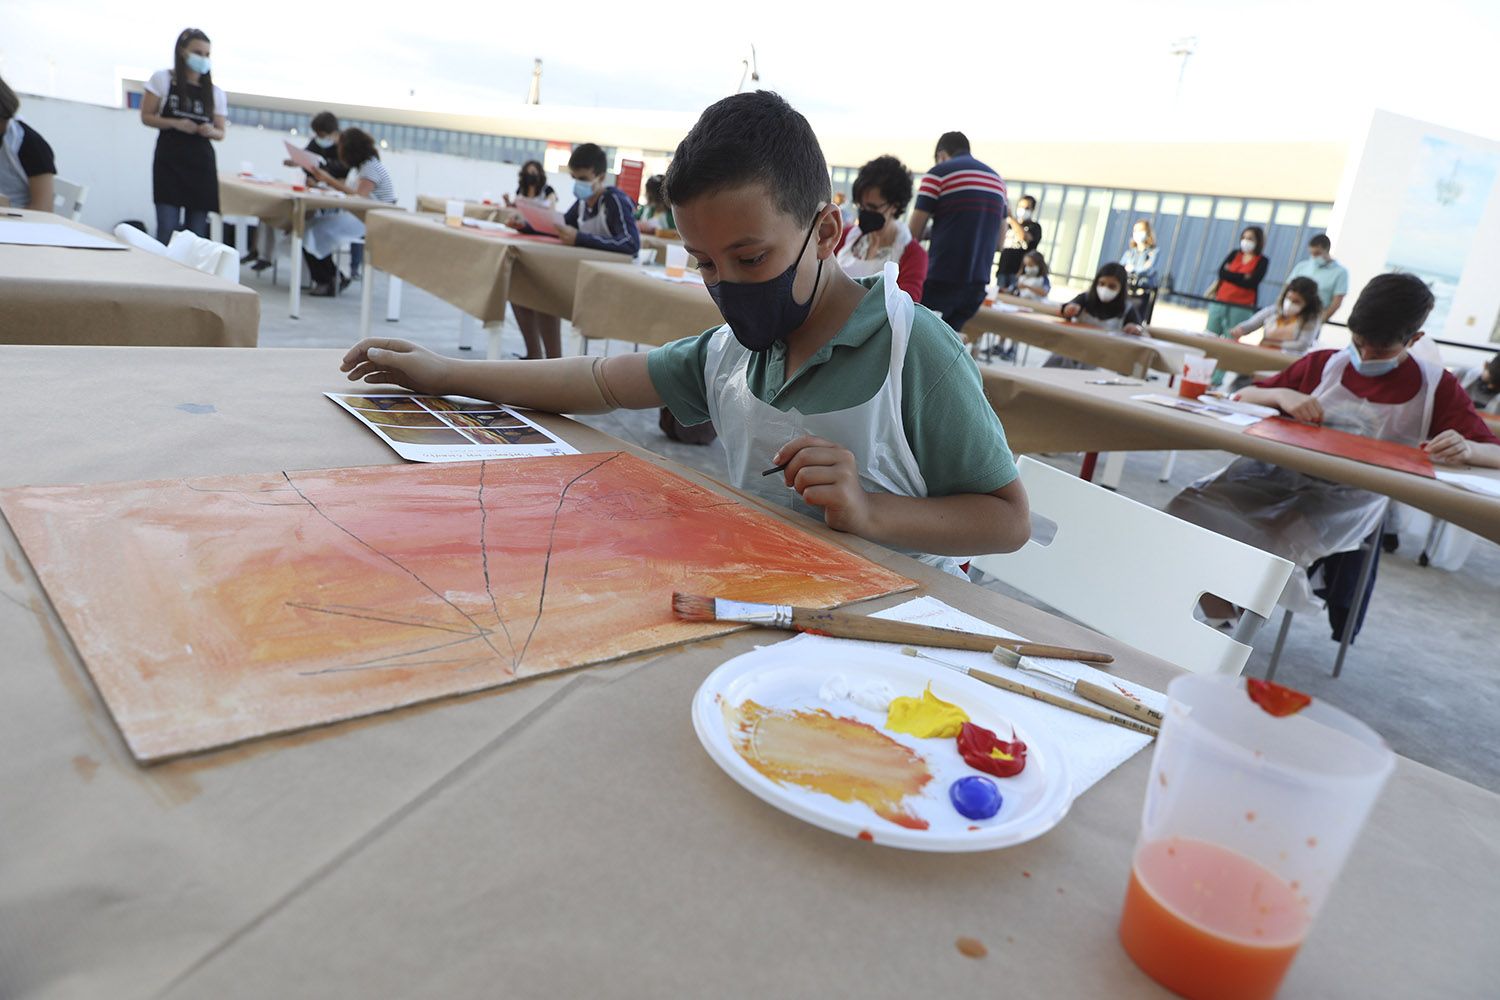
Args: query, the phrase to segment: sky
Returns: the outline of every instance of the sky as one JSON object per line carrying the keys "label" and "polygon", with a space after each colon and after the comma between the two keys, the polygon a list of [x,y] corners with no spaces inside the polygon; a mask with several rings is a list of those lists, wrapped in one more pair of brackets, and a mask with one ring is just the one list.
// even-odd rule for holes
{"label": "sky", "polygon": [[[525,99],[534,57],[543,59],[542,103],[694,112],[737,89],[753,44],[762,86],[778,90],[817,123],[835,121],[846,132],[964,130],[975,136],[1029,140],[1353,140],[1377,107],[1500,140],[1500,101],[1495,100],[1491,63],[1500,47],[1500,1],[1426,0],[1419,8],[1348,0],[1065,0],[1029,5],[946,0],[941,23],[929,20],[933,7],[913,4],[765,0],[750,18],[737,15],[749,5],[666,5],[672,14],[651,22],[619,13],[646,7],[582,0],[558,6],[449,0],[322,7],[269,0],[236,5],[159,1],[143,6],[103,0],[4,0],[0,73],[16,90],[104,104],[117,103],[119,76],[142,78],[170,61],[173,40],[183,27],[200,26],[213,40],[214,80],[228,90],[314,100],[478,114],[494,113]],[[1186,64],[1172,53],[1175,40],[1197,39]],[[549,25],[548,31],[517,31],[522,24]]]}

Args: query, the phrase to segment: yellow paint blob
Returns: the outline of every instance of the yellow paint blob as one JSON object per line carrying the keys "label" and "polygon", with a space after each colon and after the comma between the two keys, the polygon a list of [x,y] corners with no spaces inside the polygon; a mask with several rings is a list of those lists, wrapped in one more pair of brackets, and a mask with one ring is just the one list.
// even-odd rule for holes
{"label": "yellow paint blob", "polygon": [[891,731],[900,732],[922,738],[952,738],[958,735],[963,724],[971,720],[964,710],[933,695],[929,684],[920,698],[900,697],[893,699],[889,707],[886,728]]}

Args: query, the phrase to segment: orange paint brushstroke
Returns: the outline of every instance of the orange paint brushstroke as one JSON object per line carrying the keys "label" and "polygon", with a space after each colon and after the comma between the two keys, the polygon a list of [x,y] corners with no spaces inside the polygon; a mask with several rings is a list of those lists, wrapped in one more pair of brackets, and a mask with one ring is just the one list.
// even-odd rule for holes
{"label": "orange paint brushstroke", "polygon": [[840,801],[863,803],[879,816],[904,828],[923,830],[930,824],[903,807],[904,798],[918,794],[933,777],[923,757],[871,726],[851,718],[834,716],[826,710],[772,710],[748,699],[736,707],[721,701],[726,727],[737,752],[754,769],[777,783],[792,784],[834,797]]}

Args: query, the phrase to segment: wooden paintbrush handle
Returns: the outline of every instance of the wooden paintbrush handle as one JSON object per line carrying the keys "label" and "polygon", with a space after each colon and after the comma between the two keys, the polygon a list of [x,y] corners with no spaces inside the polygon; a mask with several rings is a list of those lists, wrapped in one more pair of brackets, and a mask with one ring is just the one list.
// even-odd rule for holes
{"label": "wooden paintbrush handle", "polygon": [[1009,640],[959,631],[858,615],[840,611],[802,608],[793,608],[793,627],[797,630],[843,638],[889,643],[965,650],[990,653],[996,645],[1003,645],[1024,655],[1059,658],[1101,663],[1112,662],[1113,657],[1106,653]]}
{"label": "wooden paintbrush handle", "polygon": [[1162,713],[1150,708],[1144,704],[1118,691],[1109,689],[1089,681],[1079,679],[1074,686],[1074,692],[1090,701],[1153,726],[1161,726],[1164,720]]}
{"label": "wooden paintbrush handle", "polygon": [[970,676],[996,687],[1092,718],[1111,723],[1153,737],[1158,735],[1157,727],[1078,703],[1046,690],[1035,688],[987,671],[971,668],[968,672]]}

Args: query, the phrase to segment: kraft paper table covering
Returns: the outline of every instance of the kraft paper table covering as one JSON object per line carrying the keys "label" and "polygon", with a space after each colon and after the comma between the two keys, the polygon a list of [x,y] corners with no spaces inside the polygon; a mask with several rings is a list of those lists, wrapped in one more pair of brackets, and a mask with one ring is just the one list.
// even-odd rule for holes
{"label": "kraft paper table covering", "polygon": [[[260,300],[253,290],[140,249],[103,250],[0,244],[0,344],[64,344],[93,345],[253,347],[257,344]],[[60,224],[113,241],[112,236],[55,214],[13,209],[31,221]]]}
{"label": "kraft paper table covering", "polygon": [[262,183],[221,175],[219,179],[220,216],[253,216],[270,225],[291,225],[294,204],[300,203],[304,212],[333,208],[349,211],[362,219],[368,211],[394,209],[391,204],[372,199],[341,196],[312,189],[300,192],[293,191],[287,182]]}
{"label": "kraft paper table covering", "polygon": [[445,226],[439,216],[393,212],[375,212],[366,217],[366,248],[373,266],[408,281],[487,323],[504,320],[506,301],[571,319],[578,266],[587,261],[636,266],[633,256],[572,247],[557,243],[514,239],[466,228]]}
{"label": "kraft paper table covering", "polygon": [[1062,323],[1053,317],[1031,313],[1018,313],[983,307],[965,327],[964,336],[972,341],[982,332],[990,332],[1082,362],[1126,375],[1153,370],[1175,375],[1177,368],[1147,341],[1121,334],[1111,334],[1087,327]]}
{"label": "kraft paper table covering", "polygon": [[1185,331],[1152,325],[1147,327],[1148,335],[1154,338],[1200,349],[1206,356],[1218,359],[1217,369],[1251,376],[1262,372],[1278,372],[1292,365],[1299,357],[1279,350],[1204,333]]}
{"label": "kraft paper table covering", "polygon": [[723,318],[702,284],[666,281],[642,267],[629,268],[593,263],[579,265],[572,324],[585,337],[617,340],[657,347],[684,337],[694,336],[723,324]]}
{"label": "kraft paper table covering", "polygon": [[[1029,996],[1165,997],[1120,951],[1114,935],[1148,773],[1149,753],[1138,754],[1081,798],[1061,825],[1040,840],[995,854],[927,856],[866,845],[813,828],[762,803],[725,776],[700,749],[688,716],[692,693],[717,664],[773,637],[748,632],[651,656],[142,770],[131,762],[8,528],[0,528],[0,630],[8,641],[0,695],[0,960],[7,996],[327,997],[384,995],[627,996],[720,994],[911,996],[897,969],[920,969],[931,993],[1006,991]],[[0,347],[0,368],[31,373],[8,397],[0,484],[116,480],[385,463],[395,456],[319,394],[340,386],[336,351]],[[1491,903],[1500,889],[1500,796],[1402,759],[1287,985],[1286,996],[1480,996],[1500,974]],[[814,528],[918,580],[924,593],[1033,638],[1110,649],[1121,677],[1160,690],[1175,668],[1056,617],[927,569],[870,543]],[[104,399],[135,448],[72,432],[48,417],[45,404],[66,392]],[[629,447],[584,426],[550,416],[542,420],[584,451]],[[957,954],[957,936],[979,937],[991,951],[981,962]],[[208,414],[177,409],[187,401],[214,405]]]}
{"label": "kraft paper table covering", "polygon": [[[497,221],[502,213],[509,210],[501,203],[485,203],[464,199],[464,216],[487,221]],[[416,211],[420,213],[435,213],[441,215],[446,213],[448,200],[459,200],[441,196],[420,194],[416,199]]]}
{"label": "kraft paper table covering", "polygon": [[[1152,391],[1172,392],[1161,383],[1144,386],[1104,386],[1087,384],[1098,373],[988,365],[980,367],[987,397],[1003,423],[1010,446],[1018,453],[1215,449],[1275,463],[1300,472],[1378,492],[1500,543],[1500,501],[1450,484],[1331,455],[1244,433],[1242,429],[1216,420],[1129,398]],[[1476,470],[1476,474],[1493,475],[1492,470]]]}

